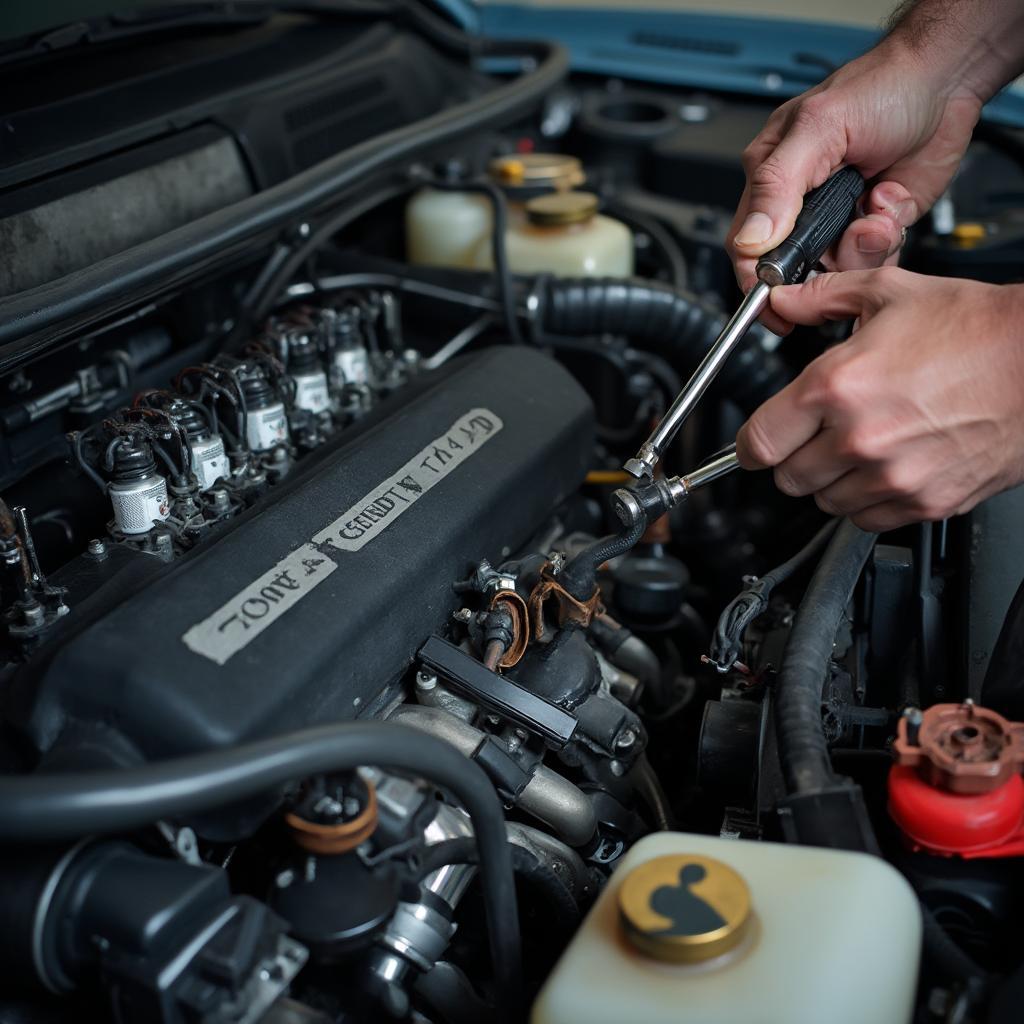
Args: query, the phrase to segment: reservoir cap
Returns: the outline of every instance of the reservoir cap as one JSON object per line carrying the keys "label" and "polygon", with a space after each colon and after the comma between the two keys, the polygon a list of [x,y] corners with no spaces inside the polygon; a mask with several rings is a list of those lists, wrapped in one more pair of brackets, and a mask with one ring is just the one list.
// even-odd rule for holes
{"label": "reservoir cap", "polygon": [[655,959],[679,963],[694,963],[718,957],[736,947],[748,933],[752,916],[749,887],[737,872],[721,861],[697,855],[666,855],[647,861],[632,870],[619,889],[618,902],[621,925],[630,943],[639,951]]}
{"label": "reservoir cap", "polygon": [[557,226],[584,222],[589,220],[598,212],[599,204],[597,196],[591,193],[571,191],[553,193],[537,197],[528,201],[525,208],[529,223],[538,226]]}

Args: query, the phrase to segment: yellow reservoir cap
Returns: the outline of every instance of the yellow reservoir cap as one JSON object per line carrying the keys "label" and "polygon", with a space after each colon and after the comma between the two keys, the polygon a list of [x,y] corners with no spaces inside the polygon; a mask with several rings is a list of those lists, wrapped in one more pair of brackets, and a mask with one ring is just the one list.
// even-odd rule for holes
{"label": "yellow reservoir cap", "polygon": [[985,239],[988,233],[986,227],[982,224],[978,222],[960,222],[953,227],[952,234],[953,238],[962,245],[966,246],[970,246]]}
{"label": "yellow reservoir cap", "polygon": [[748,933],[752,918],[750,891],[744,879],[733,869],[719,860],[697,855],[666,855],[644,862],[631,871],[619,889],[618,904],[620,923],[629,942],[639,951],[655,959],[678,963],[694,963],[718,957],[735,948]]}

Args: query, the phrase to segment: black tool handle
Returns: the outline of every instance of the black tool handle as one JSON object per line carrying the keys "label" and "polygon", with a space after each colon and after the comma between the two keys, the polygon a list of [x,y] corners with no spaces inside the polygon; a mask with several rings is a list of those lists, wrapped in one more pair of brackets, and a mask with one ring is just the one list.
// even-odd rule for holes
{"label": "black tool handle", "polygon": [[822,256],[838,239],[855,214],[857,202],[865,187],[865,180],[854,167],[843,167],[820,186],[808,193],[791,234],[777,247],[760,258],[756,267],[758,279],[772,286],[799,283],[816,267]]}

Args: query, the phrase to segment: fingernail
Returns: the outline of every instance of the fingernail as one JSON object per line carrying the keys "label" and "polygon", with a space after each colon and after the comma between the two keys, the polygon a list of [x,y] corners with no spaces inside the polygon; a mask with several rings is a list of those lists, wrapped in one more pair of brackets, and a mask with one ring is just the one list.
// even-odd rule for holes
{"label": "fingernail", "polygon": [[857,251],[864,254],[876,254],[882,252],[887,252],[889,248],[889,240],[883,233],[872,232],[857,236],[856,245]]}
{"label": "fingernail", "polygon": [[900,201],[899,197],[904,194],[901,188],[893,186],[888,186],[883,184],[877,187],[873,196],[875,203],[884,208],[894,209]]}
{"label": "fingernail", "polygon": [[895,204],[894,211],[896,216],[901,225],[908,225],[913,222],[916,217],[917,208],[916,203],[913,199],[907,199]]}
{"label": "fingernail", "polygon": [[755,212],[748,216],[734,240],[736,245],[751,246],[763,243],[769,239],[773,231],[773,222],[765,213]]}

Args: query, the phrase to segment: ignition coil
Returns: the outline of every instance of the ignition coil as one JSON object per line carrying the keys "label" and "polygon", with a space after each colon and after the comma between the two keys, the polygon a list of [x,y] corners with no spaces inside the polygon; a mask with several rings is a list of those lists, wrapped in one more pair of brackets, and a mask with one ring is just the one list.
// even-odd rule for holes
{"label": "ignition coil", "polygon": [[219,434],[212,431],[209,423],[193,404],[182,400],[175,400],[167,408],[168,415],[186,432],[192,472],[198,482],[200,491],[208,491],[219,479],[229,477],[230,469],[223,440]]}
{"label": "ignition coil", "polygon": [[288,442],[288,427],[285,405],[261,371],[253,365],[239,375],[241,392],[244,398],[246,410],[245,423],[247,444],[254,453],[264,453]]}
{"label": "ignition coil", "polygon": [[109,468],[113,471],[108,490],[113,509],[115,529],[126,536],[138,536],[148,533],[156,523],[166,521],[170,513],[166,478],[158,473],[150,444],[140,438],[128,435],[116,439],[109,450]]}

